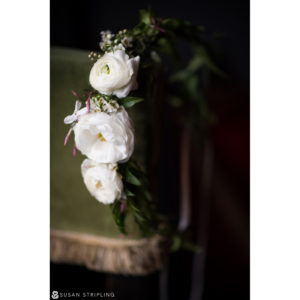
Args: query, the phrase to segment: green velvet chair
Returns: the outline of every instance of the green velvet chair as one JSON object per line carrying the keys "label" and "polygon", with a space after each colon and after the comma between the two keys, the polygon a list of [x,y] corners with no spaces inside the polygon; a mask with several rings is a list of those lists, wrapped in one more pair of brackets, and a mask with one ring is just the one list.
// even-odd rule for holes
{"label": "green velvet chair", "polygon": [[[73,113],[76,98],[70,93],[73,89],[80,94],[84,88],[89,87],[88,79],[91,63],[88,59],[88,52],[79,50],[60,48],[51,48],[50,75],[50,110],[51,116],[50,133],[51,155],[50,166],[51,186],[50,211],[51,233],[51,258],[52,262],[83,265],[90,269],[103,272],[138,275],[146,274],[156,271],[162,267],[166,257],[166,253],[161,239],[156,236],[143,239],[130,214],[127,221],[129,236],[121,236],[111,216],[110,207],[100,203],[89,194],[82,180],[80,166],[85,157],[78,151],[76,157],[73,157],[72,151],[74,144],[73,134],[64,148],[64,139],[69,127],[64,124],[63,120],[66,115]],[[138,161],[145,165],[147,160],[147,138],[145,104],[139,104],[129,110],[130,115],[134,122],[136,133],[136,142],[134,156]]]}

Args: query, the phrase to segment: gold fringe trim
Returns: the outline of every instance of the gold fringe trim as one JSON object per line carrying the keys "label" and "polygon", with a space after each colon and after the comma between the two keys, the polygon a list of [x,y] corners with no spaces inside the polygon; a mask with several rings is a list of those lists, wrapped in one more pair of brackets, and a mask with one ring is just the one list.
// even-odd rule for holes
{"label": "gold fringe trim", "polygon": [[156,236],[137,240],[129,239],[116,239],[88,234],[73,232],[58,230],[51,230],[50,251],[51,261],[58,263],[66,263],[86,266],[89,269],[97,271],[105,272],[128,275],[146,275],[162,268],[167,258],[168,248],[166,243],[160,236]]}

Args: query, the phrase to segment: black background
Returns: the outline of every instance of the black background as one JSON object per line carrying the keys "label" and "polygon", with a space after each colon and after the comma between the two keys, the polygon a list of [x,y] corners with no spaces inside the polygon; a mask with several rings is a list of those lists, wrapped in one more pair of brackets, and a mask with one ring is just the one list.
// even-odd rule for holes
{"label": "black background", "polygon": [[[211,106],[217,114],[219,121],[212,131],[216,159],[215,184],[216,190],[212,198],[208,236],[207,258],[205,271],[203,299],[249,299],[249,1],[224,1],[220,0],[204,1],[125,1],[116,0],[106,1],[58,1],[50,0],[50,46],[60,46],[91,50],[99,50],[100,31],[108,29],[115,31],[135,26],[138,21],[138,9],[151,6],[156,16],[186,19],[196,24],[205,26],[208,36],[219,35],[217,64],[229,75],[227,79],[216,79],[210,95]],[[80,267],[71,267],[51,264],[51,289],[66,290],[92,290],[97,288],[118,287],[119,293],[115,299],[156,299],[158,295],[158,273],[142,278],[115,276],[92,272]],[[180,274],[188,268],[181,265],[191,265],[191,257],[181,253],[171,257],[170,299],[188,299],[189,286],[186,282],[190,279],[189,274]],[[229,202],[222,206],[222,201],[225,191]],[[134,296],[134,293],[139,294],[144,296]]]}
{"label": "black background", "polygon": [[222,34],[223,38],[220,44],[220,49],[223,54],[222,61],[223,66],[233,78],[239,81],[249,81],[249,1],[228,1],[216,0],[206,1],[193,1],[189,0],[179,1],[152,1],[100,1],[96,0],[80,1],[63,1],[51,0],[50,31],[50,41],[51,45],[71,47],[90,50],[99,50],[100,31],[108,29],[115,32],[124,28],[130,28],[134,26],[138,23],[138,9],[152,7],[156,16],[164,18],[178,18],[188,20],[195,24],[203,25],[210,34]]}

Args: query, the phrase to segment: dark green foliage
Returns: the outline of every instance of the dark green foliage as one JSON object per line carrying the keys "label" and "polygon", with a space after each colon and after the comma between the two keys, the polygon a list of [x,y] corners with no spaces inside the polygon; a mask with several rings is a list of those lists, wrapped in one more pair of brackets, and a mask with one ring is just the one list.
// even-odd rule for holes
{"label": "dark green foliage", "polygon": [[122,213],[121,210],[121,202],[119,201],[115,201],[114,203],[110,204],[112,214],[113,218],[119,229],[121,233],[126,234],[127,234],[125,227],[125,218],[126,214],[125,209]]}
{"label": "dark green foliage", "polygon": [[[135,161],[131,160],[123,164],[119,165],[118,171],[121,175],[123,179],[124,189],[126,196],[125,202],[127,207],[132,213],[143,234],[146,236],[151,235],[158,232],[158,223],[159,215],[155,208],[155,206],[148,189],[148,184],[147,179],[145,174]],[[119,212],[116,212],[114,218],[120,218]]]}
{"label": "dark green foliage", "polygon": [[133,97],[124,97],[126,98],[119,99],[119,103],[125,107],[125,108],[129,108],[135,105],[136,104],[141,102],[145,100],[143,98]]}

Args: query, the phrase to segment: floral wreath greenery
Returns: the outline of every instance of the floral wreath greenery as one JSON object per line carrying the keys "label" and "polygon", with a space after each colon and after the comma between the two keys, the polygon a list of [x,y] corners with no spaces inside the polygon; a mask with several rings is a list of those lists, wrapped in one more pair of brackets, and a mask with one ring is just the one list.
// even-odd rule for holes
{"label": "floral wreath greenery", "polygon": [[[176,84],[175,92],[167,98],[169,103],[175,106],[184,106],[189,108],[189,119],[202,129],[213,120],[213,116],[209,111],[202,90],[199,74],[203,69],[223,75],[222,71],[214,64],[208,53],[208,47],[202,36],[204,27],[194,25],[189,22],[176,19],[166,19],[154,18],[152,11],[140,10],[140,23],[132,29],[124,29],[113,35],[110,31],[101,31],[100,52],[90,52],[89,57],[94,64],[90,73],[90,83],[93,89],[85,90],[82,97],[72,90],[73,95],[77,98],[74,113],[65,118],[65,123],[72,125],[65,139],[66,145],[73,130],[75,135],[75,143],[73,154],[76,155],[77,149],[87,156],[82,165],[82,175],[87,188],[92,195],[100,202],[110,205],[113,218],[122,234],[127,234],[125,223],[126,216],[130,210],[145,237],[157,234],[173,238],[173,250],[177,249],[181,246],[194,249],[193,245],[182,238],[169,224],[166,218],[158,212],[148,187],[147,177],[138,163],[131,158],[134,146],[134,132],[132,122],[126,111],[146,98],[151,98],[155,83],[153,74],[158,65],[161,65],[164,55],[173,58],[175,63],[175,70],[170,77],[170,83]],[[177,39],[185,39],[191,46],[195,55],[184,69],[180,56]],[[141,71],[148,84],[145,97],[137,97],[132,94],[138,87],[138,81]],[[87,105],[81,109],[82,102]],[[180,99],[186,99],[185,103]]]}

